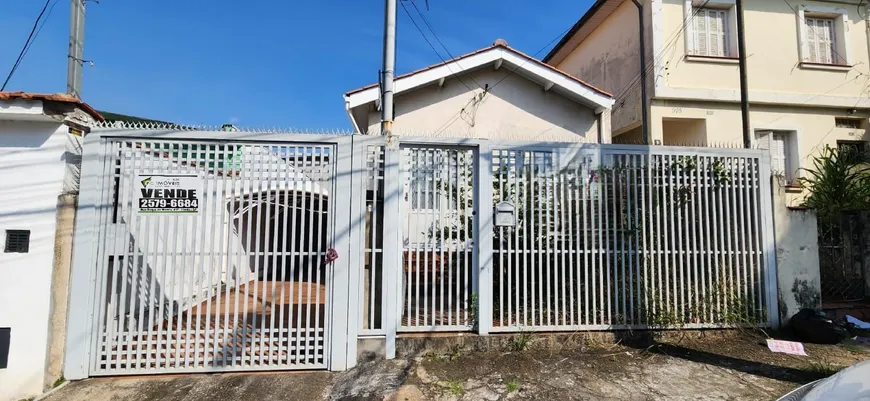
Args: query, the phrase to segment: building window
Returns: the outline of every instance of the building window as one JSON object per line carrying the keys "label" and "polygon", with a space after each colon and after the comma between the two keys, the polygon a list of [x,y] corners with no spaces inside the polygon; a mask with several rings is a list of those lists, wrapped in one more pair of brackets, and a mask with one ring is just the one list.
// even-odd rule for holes
{"label": "building window", "polygon": [[855,118],[835,117],[835,125],[837,128],[852,129],[862,129],[863,123],[862,119]]}
{"label": "building window", "polygon": [[713,57],[729,57],[730,53],[728,47],[728,15],[727,10],[707,8],[694,8],[694,24],[695,30],[694,34],[695,46],[693,55]]}
{"label": "building window", "polygon": [[784,177],[789,184],[795,180],[795,172],[797,168],[797,163],[793,159],[795,155],[791,141],[791,136],[788,132],[768,131],[760,131],[756,133],[757,148],[764,150],[768,150],[771,156],[771,171],[775,175]]}
{"label": "building window", "polygon": [[868,148],[868,142],[864,141],[856,141],[838,140],[837,143],[838,150],[841,152],[851,151],[857,154],[860,153],[866,153]]}
{"label": "building window", "polygon": [[836,51],[836,36],[834,30],[835,19],[831,18],[813,18],[807,17],[805,20],[806,37],[808,53],[806,61],[814,63],[825,64],[834,64]]}
{"label": "building window", "polygon": [[800,43],[801,61],[810,66],[814,64],[842,66],[851,65],[847,30],[849,24],[848,13],[845,9],[820,6],[804,6],[799,6],[797,18],[800,29]]}
{"label": "building window", "polygon": [[30,230],[6,230],[6,235],[4,247],[4,253],[29,253],[30,235]]}
{"label": "building window", "polygon": [[734,0],[685,0],[685,8],[684,6],[686,54],[690,56],[717,58],[735,58],[738,54],[736,35],[736,9]]}

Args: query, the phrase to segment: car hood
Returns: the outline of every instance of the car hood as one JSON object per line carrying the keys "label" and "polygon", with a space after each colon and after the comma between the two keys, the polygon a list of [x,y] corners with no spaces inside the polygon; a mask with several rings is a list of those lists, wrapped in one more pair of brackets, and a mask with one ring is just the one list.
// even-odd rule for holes
{"label": "car hood", "polygon": [[813,387],[801,400],[812,401],[832,400],[847,401],[870,400],[870,360],[866,360],[843,370],[828,378],[820,380]]}

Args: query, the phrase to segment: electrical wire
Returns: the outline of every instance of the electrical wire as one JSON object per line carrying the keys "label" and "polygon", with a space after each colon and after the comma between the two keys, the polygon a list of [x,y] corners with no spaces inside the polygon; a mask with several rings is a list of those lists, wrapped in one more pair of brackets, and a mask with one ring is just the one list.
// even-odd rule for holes
{"label": "electrical wire", "polygon": [[28,37],[17,58],[0,89],[0,91],[4,91],[9,81],[19,66],[27,50],[35,36],[35,32],[38,30],[39,24],[46,12],[52,0],[46,0],[46,1],[38,16],[34,22]]}
{"label": "electrical wire", "polygon": [[[518,65],[512,70],[492,86],[485,88],[483,93],[477,95],[456,113],[446,120],[433,134],[433,136],[438,136],[460,117],[468,105],[475,101],[482,102],[484,97],[508,77],[516,73],[516,71],[526,64],[552,45],[570,31],[572,27],[569,27],[533,54],[522,63]],[[476,96],[480,96],[479,100]]]}
{"label": "electrical wire", "polygon": [[35,41],[38,37],[42,29],[51,17],[53,10],[57,4],[59,0],[54,0],[48,10],[46,14],[35,33],[33,39],[27,47],[24,53],[24,58],[26,56]]}
{"label": "electrical wire", "polygon": [[[399,3],[413,24],[417,29],[426,42],[430,47],[442,61],[451,73],[451,75],[449,78],[455,77],[470,91],[474,90],[458,75],[459,71],[455,72],[451,69],[447,61],[440,53],[435,47],[414,19],[405,5],[403,0],[399,2]],[[454,59],[451,61],[455,61],[455,57]]]}
{"label": "electrical wire", "polygon": [[[410,0],[412,5],[424,23],[428,28],[432,35],[435,39],[441,46],[447,54],[451,59],[451,61],[456,61],[456,58],[441,40],[438,36],[431,24],[416,4],[416,0]],[[474,84],[483,89],[484,87],[477,82],[473,77],[474,76],[469,75],[468,77]],[[402,0],[403,2],[406,0]]]}
{"label": "electrical wire", "polygon": [[615,101],[614,112],[625,105],[619,101],[624,99],[623,98],[636,90],[642,82],[642,75],[648,75],[663,58],[666,52],[673,46],[689,24],[694,22],[694,19],[700,12],[711,0],[706,0],[703,4],[694,8],[690,16],[684,19],[683,24],[679,27],[670,35],[666,41],[666,45],[662,47],[661,51],[647,64],[642,73],[636,74],[633,78],[623,89],[618,92],[614,98]]}

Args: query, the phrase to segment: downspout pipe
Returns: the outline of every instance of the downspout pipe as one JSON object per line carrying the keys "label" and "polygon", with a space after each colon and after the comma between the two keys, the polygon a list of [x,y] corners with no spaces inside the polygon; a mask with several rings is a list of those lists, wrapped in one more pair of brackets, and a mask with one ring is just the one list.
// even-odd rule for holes
{"label": "downspout pipe", "polygon": [[640,66],[641,98],[642,120],[641,124],[643,145],[650,145],[648,118],[649,110],[647,103],[648,99],[647,94],[647,81],[646,60],[645,29],[643,8],[643,4],[638,0],[632,0],[638,10],[639,41],[640,51]]}

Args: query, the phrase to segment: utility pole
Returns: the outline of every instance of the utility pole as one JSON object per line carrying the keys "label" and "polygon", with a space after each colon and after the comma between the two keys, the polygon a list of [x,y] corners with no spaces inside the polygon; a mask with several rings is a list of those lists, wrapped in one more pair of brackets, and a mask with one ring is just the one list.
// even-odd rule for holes
{"label": "utility pole", "polygon": [[644,146],[650,144],[648,120],[648,115],[649,111],[647,105],[647,76],[646,67],[645,40],[644,21],[643,6],[641,2],[637,0],[633,0],[638,10],[640,54],[640,70],[642,120],[641,126],[642,130],[642,138]]}
{"label": "utility pole", "polygon": [[745,148],[751,148],[752,140],[750,129],[750,117],[749,110],[748,87],[746,59],[745,33],[743,0],[736,0],[737,26],[739,67],[741,102],[742,121],[743,131],[743,140]]}
{"label": "utility pole", "polygon": [[385,13],[384,34],[383,53],[381,111],[381,131],[382,135],[386,135],[388,143],[391,141],[392,135],[393,111],[393,92],[395,61],[396,35],[396,0],[385,0]]}
{"label": "utility pole", "polygon": [[71,0],[70,32],[69,37],[68,67],[67,76],[67,93],[80,99],[82,78],[83,60],[84,25],[85,17],[85,0]]}

